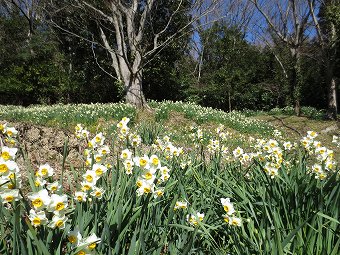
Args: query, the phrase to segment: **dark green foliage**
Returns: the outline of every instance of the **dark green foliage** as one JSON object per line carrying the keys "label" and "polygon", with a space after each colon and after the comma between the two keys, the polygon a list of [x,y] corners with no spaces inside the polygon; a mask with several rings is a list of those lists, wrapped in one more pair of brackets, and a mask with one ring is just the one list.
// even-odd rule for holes
{"label": "dark green foliage", "polygon": [[[189,41],[191,36],[190,27],[189,26],[174,37],[177,38],[166,47],[162,47],[159,51],[155,53],[151,60],[145,63],[143,85],[143,91],[148,99],[161,100],[183,100],[185,97],[185,90],[190,86],[182,78],[182,71],[180,67],[183,62],[183,59],[188,55],[189,47]],[[174,11],[178,8],[178,3],[175,1],[161,0],[155,2],[154,10],[151,14],[150,20],[155,21],[152,23],[148,23],[145,38],[147,42],[146,43],[153,47],[153,43],[154,33],[156,33],[163,30]],[[170,36],[177,34],[178,30],[186,26],[190,20],[190,1],[184,1],[179,11],[182,15],[175,15],[166,32],[161,37],[159,42],[163,42]]]}
{"label": "dark green foliage", "polygon": [[273,71],[271,66],[274,64],[270,52],[261,49],[251,45],[246,41],[242,32],[235,28],[231,28],[223,23],[216,23],[209,29],[205,30],[201,36],[203,44],[203,59],[202,78],[199,85],[195,90],[198,95],[198,102],[206,106],[211,106],[225,110],[244,109],[242,108],[257,109],[270,108],[276,105],[280,99],[277,92],[281,85],[275,79]]}
{"label": "dark green foliage", "polygon": [[0,62],[0,91],[3,96],[0,99],[0,103],[14,103],[26,105],[33,103],[52,103],[56,102],[58,98],[68,90],[67,83],[67,78],[63,69],[64,59],[57,49],[57,45],[54,40],[53,34],[41,24],[37,25],[37,33],[28,35],[27,21],[20,15],[14,12],[11,17],[1,16],[0,28],[2,35],[0,39],[0,47],[2,52]]}

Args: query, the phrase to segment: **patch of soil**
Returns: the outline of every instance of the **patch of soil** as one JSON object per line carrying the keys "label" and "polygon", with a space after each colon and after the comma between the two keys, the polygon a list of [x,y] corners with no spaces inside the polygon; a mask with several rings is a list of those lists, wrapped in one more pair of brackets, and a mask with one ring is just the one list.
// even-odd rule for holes
{"label": "patch of soil", "polygon": [[8,122],[8,126],[15,127],[18,131],[18,138],[20,147],[27,156],[27,160],[26,163],[22,155],[18,151],[16,161],[23,177],[27,177],[27,174],[31,171],[35,172],[41,164],[49,163],[55,171],[55,177],[59,178],[62,168],[65,141],[67,141],[67,147],[65,167],[65,171],[69,170],[71,163],[75,168],[82,166],[83,162],[79,140],[75,136],[74,134],[69,131],[55,128],[39,126],[28,123],[20,122]]}

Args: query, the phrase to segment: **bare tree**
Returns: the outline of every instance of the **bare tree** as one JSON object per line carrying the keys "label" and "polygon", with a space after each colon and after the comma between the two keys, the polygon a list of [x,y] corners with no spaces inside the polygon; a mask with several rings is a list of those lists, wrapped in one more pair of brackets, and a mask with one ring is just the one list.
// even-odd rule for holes
{"label": "bare tree", "polygon": [[[323,65],[325,69],[326,78],[326,82],[328,89],[328,106],[327,117],[331,119],[337,119],[337,85],[335,76],[334,72],[335,68],[337,49],[337,43],[339,43],[339,37],[338,39],[335,23],[337,21],[332,18],[332,14],[326,12],[331,12],[331,9],[336,6],[340,6],[340,0],[322,0],[318,1],[314,0],[308,0],[310,11],[312,15],[314,25],[317,32],[317,37],[319,46],[322,50],[323,56]],[[321,25],[316,13],[316,11],[321,9],[324,12],[321,16]],[[339,19],[338,22],[340,23]]]}
{"label": "bare tree", "polygon": [[[172,1],[172,9],[163,18],[162,22],[158,24],[154,16],[154,12],[157,8],[161,8],[159,1],[151,0],[133,0],[129,1],[117,0],[111,0],[101,1],[100,6],[97,1],[83,0],[76,0],[74,5],[90,15],[96,22],[100,39],[97,43],[107,51],[111,59],[111,63],[112,69],[120,82],[124,85],[126,102],[134,105],[138,107],[145,107],[146,103],[142,88],[143,74],[143,67],[161,50],[177,38],[184,32],[188,32],[191,25],[202,17],[212,12],[219,2],[218,0],[198,0],[194,1],[182,0]],[[181,15],[186,15],[189,13],[191,17],[187,22],[176,30],[169,32],[172,26]],[[75,32],[74,35],[79,36]]]}
{"label": "bare tree", "polygon": [[278,41],[282,43],[289,48],[292,60],[291,72],[289,79],[291,97],[294,101],[296,115],[300,116],[301,80],[301,59],[302,49],[306,40],[308,39],[308,35],[311,24],[311,12],[306,1],[292,0],[248,0],[255,6],[258,12],[263,18],[264,22],[260,22],[258,25],[262,31],[268,33],[272,36],[273,42]]}

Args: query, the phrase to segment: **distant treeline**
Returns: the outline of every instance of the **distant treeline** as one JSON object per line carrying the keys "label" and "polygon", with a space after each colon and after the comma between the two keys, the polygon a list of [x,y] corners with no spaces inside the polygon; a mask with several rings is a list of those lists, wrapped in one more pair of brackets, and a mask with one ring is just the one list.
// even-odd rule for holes
{"label": "distant treeline", "polygon": [[[340,44],[338,39],[333,40],[331,51],[326,41],[330,36],[325,27],[331,19],[336,38],[340,38],[340,11],[336,8],[331,12],[325,10],[325,6],[320,5],[315,15],[323,32],[324,45],[317,38],[317,32],[302,31],[304,36],[301,44],[297,45],[298,55],[293,52],[292,45],[288,44],[273,31],[268,31],[271,38],[261,41],[257,38],[256,43],[249,41],[249,32],[242,27],[223,20],[196,30],[195,34],[187,29],[171,43],[161,50],[156,52],[143,68],[143,91],[146,99],[192,101],[202,105],[226,110],[259,109],[263,110],[297,104],[319,108],[328,108],[330,75],[336,83],[340,77]],[[108,52],[97,42],[101,36],[97,21],[89,18],[77,8],[59,8],[55,5],[49,5],[49,1],[41,1],[31,10],[26,6],[13,4],[21,1],[0,1],[0,104],[16,104],[21,105],[67,103],[116,102],[123,100],[126,92],[125,86],[111,70],[113,64]],[[173,11],[173,6],[165,4],[155,12],[153,19],[158,17],[161,23],[163,13]],[[169,30],[169,35],[181,24],[185,24],[190,16],[189,10]],[[145,38],[155,28],[156,24],[146,26]],[[335,89],[339,99],[338,82]],[[66,1],[59,1],[60,6]],[[312,15],[307,22],[312,22]]]}

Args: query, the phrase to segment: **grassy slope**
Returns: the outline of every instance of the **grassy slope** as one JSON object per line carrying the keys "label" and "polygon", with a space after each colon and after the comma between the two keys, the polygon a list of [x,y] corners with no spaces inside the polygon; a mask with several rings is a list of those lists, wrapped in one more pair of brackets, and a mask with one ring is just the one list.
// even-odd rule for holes
{"label": "grassy slope", "polygon": [[[74,126],[78,123],[82,123],[92,131],[104,128],[111,129],[112,126],[124,116],[130,117],[135,124],[140,127],[140,131],[149,133],[151,140],[154,136],[161,135],[172,135],[174,140],[185,144],[182,138],[190,132],[190,127],[195,126],[213,132],[219,124],[224,124],[227,130],[240,134],[248,133],[256,137],[261,137],[270,135],[270,130],[262,129],[255,123],[248,123],[244,128],[240,123],[242,124],[246,118],[241,117],[237,114],[231,117],[223,112],[187,104],[166,102],[162,103],[150,102],[152,110],[136,111],[129,106],[110,104],[78,105],[73,105],[64,106],[60,105],[52,106],[35,106],[27,108],[12,106],[0,106],[0,121],[23,122],[28,122],[34,124],[53,127],[66,128],[73,132]],[[285,137],[295,140],[302,136],[306,135],[307,131],[312,130],[319,133],[319,139],[326,147],[331,147],[332,135],[340,135],[339,128],[339,122],[332,121],[316,120],[305,117],[298,117],[290,115],[271,115],[264,113],[260,113],[248,118],[250,120],[261,120],[264,126],[271,126],[283,132]]]}

